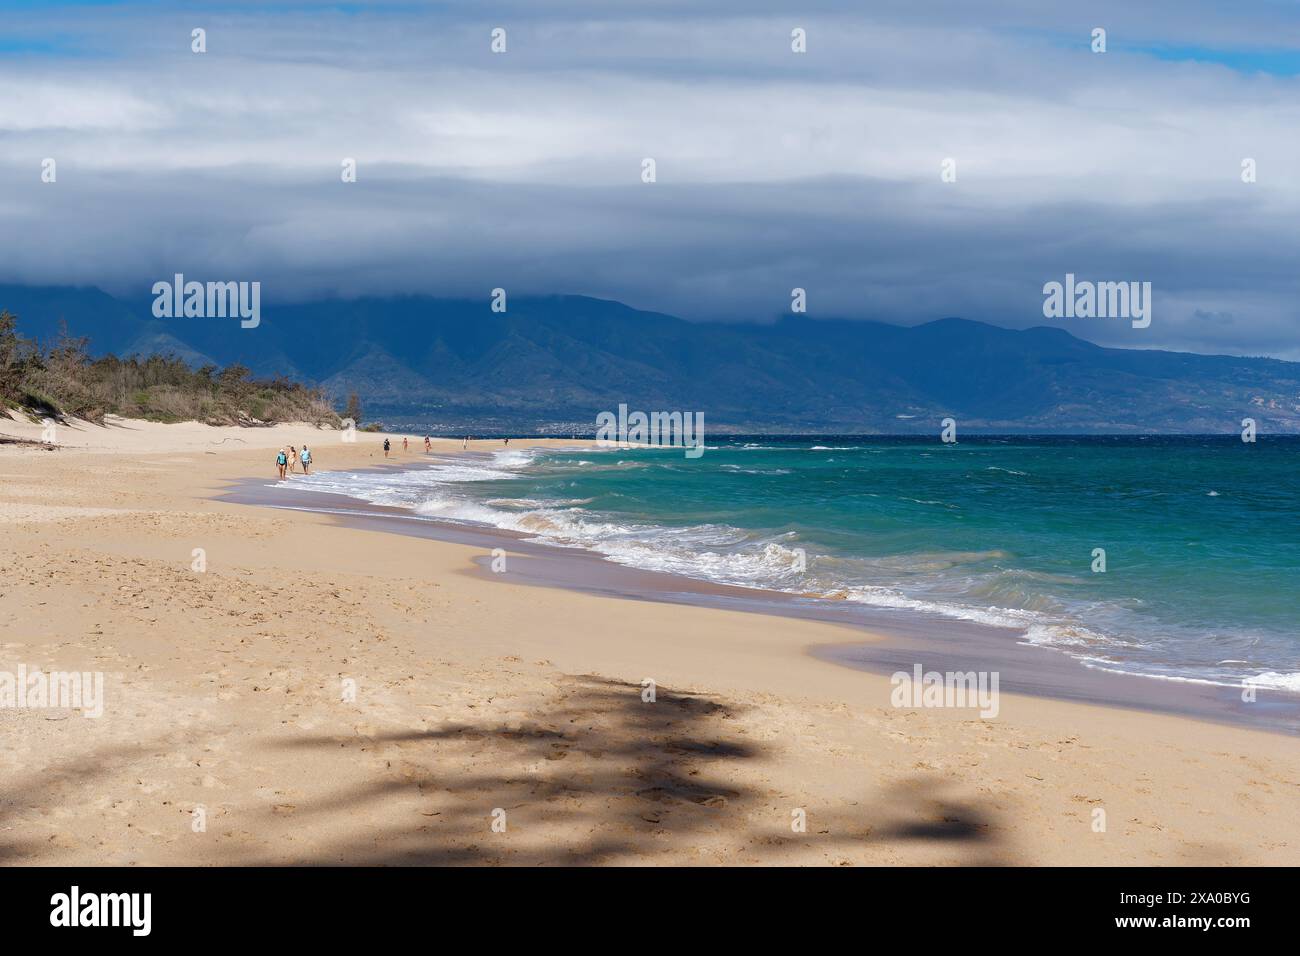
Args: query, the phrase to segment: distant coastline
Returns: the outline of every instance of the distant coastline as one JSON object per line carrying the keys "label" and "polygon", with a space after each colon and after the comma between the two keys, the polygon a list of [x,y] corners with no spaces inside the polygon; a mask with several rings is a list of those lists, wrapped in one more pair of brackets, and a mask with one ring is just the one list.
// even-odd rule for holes
{"label": "distant coastline", "polygon": [[372,420],[439,433],[530,433],[552,422],[593,427],[596,415],[619,405],[698,410],[717,432],[933,434],[951,416],[962,431],[989,433],[1232,433],[1249,416],[1263,433],[1300,433],[1300,363],[1274,359],[1101,347],[1057,327],[1012,328],[953,317],[907,327],[867,318],[783,314],[767,324],[693,321],[582,295],[511,296],[508,312],[493,312],[490,302],[420,296],[369,297],[286,303],[263,297],[259,326],[245,329],[229,319],[156,319],[147,303],[117,299],[95,288],[0,286],[0,305],[17,315],[26,336],[54,342],[63,323],[74,336],[88,336],[98,353],[171,355],[191,367],[242,365],[256,378],[289,377],[321,389],[338,407],[355,392]]}

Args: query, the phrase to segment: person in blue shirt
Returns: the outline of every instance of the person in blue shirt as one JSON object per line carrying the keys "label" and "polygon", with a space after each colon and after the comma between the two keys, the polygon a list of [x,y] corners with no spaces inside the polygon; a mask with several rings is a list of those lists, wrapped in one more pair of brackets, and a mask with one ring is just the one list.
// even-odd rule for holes
{"label": "person in blue shirt", "polygon": [[281,448],[276,458],[276,462],[279,479],[284,480],[286,476],[286,469],[288,462],[288,458],[283,447]]}
{"label": "person in blue shirt", "polygon": [[312,457],[310,452],[308,446],[304,445],[300,458],[303,468],[304,474],[309,474],[310,466],[312,462]]}

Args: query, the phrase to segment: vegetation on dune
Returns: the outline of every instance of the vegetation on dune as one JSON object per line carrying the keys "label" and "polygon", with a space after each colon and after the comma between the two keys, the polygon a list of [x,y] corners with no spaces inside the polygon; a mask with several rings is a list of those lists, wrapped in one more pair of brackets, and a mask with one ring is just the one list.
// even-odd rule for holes
{"label": "vegetation on dune", "polygon": [[281,421],[306,421],[321,426],[339,427],[340,419],[321,390],[279,377],[269,380],[252,379],[249,369],[237,364],[220,369],[211,364],[195,369],[177,357],[157,355],[124,359],[111,355],[91,360],[87,350],[88,340],[61,334],[57,343],[47,348],[18,334],[16,316],[0,310],[0,405],[40,416],[72,416],[100,423],[106,414],[164,422],[197,421],[217,425],[256,425]]}

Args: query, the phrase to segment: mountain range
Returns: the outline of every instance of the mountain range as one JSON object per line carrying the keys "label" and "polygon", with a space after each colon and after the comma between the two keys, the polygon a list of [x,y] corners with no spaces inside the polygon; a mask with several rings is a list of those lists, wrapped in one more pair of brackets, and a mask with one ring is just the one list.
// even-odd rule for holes
{"label": "mountain range", "polygon": [[22,334],[48,343],[65,324],[70,334],[89,337],[92,354],[175,354],[194,364],[244,364],[260,377],[283,376],[321,386],[340,403],[351,391],[359,394],[367,420],[427,430],[593,430],[596,414],[624,403],[643,411],[703,411],[707,427],[728,431],[931,433],[950,415],[961,428],[990,432],[1235,432],[1248,416],[1265,432],[1300,432],[1300,362],[1100,347],[1056,328],[1009,329],[952,317],[910,327],[875,321],[789,316],[770,324],[695,322],[582,296],[510,297],[506,313],[492,312],[487,302],[415,296],[345,299],[263,306],[260,326],[244,330],[237,319],[154,319],[151,296],[128,302],[91,287],[0,286],[0,307],[17,315]]}

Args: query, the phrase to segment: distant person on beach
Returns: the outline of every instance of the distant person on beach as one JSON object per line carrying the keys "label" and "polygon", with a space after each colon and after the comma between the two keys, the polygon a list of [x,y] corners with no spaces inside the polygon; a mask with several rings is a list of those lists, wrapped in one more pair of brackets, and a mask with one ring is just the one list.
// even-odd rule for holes
{"label": "distant person on beach", "polygon": [[404,435],[403,442],[403,451],[405,454],[408,450],[408,439]]}
{"label": "distant person on beach", "polygon": [[283,481],[286,477],[286,467],[288,462],[288,458],[284,448],[281,448],[276,458],[276,462],[278,471],[279,478]]}
{"label": "distant person on beach", "polygon": [[383,447],[384,453],[386,458],[389,457],[390,447],[390,441],[386,437],[383,443]]}
{"label": "distant person on beach", "polygon": [[292,473],[296,470],[298,453],[296,448],[292,444],[289,448],[288,461],[288,472]]}
{"label": "distant person on beach", "polygon": [[312,461],[312,457],[308,447],[305,444],[300,456],[304,474],[309,474],[310,465]]}
{"label": "distant person on beach", "polygon": [[467,449],[468,442],[469,440],[469,436],[466,436],[466,437],[463,442],[463,450]]}
{"label": "distant person on beach", "polygon": [[508,446],[509,442],[509,438],[508,437],[503,439],[505,447],[506,446]]}
{"label": "distant person on beach", "polygon": [[431,441],[430,436],[426,436],[424,440],[425,450],[426,454],[431,451]]}

